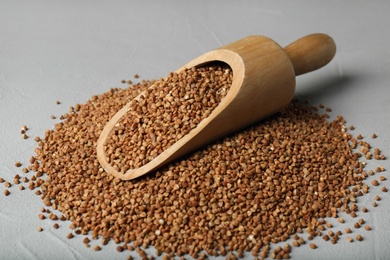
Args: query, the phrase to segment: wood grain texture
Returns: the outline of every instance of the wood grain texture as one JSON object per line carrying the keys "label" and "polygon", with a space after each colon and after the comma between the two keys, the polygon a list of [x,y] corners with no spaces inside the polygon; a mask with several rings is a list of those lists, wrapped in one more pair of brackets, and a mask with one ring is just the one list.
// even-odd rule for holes
{"label": "wood grain texture", "polygon": [[284,49],[271,39],[263,36],[250,36],[224,46],[204,54],[175,71],[179,72],[187,68],[201,66],[213,61],[219,61],[227,63],[233,71],[233,82],[228,94],[212,112],[210,116],[201,121],[198,125],[186,135],[151,161],[139,168],[129,170],[124,174],[119,173],[107,162],[103,147],[105,142],[111,131],[118,122],[127,112],[129,108],[129,104],[123,107],[108,123],[103,130],[97,144],[97,156],[102,167],[109,173],[123,180],[133,179],[155,170],[162,166],[220,138],[228,134],[235,132],[279,111],[290,103],[295,91],[295,75],[315,70],[325,65],[333,58],[335,51],[335,46],[333,41],[330,37],[323,34],[313,34],[302,38],[291,44]]}
{"label": "wood grain texture", "polygon": [[322,67],[329,63],[333,58],[336,52],[336,46],[334,40],[326,34],[316,33],[318,34],[312,34],[305,36],[294,42],[284,48],[285,51],[288,55],[293,65],[296,76],[313,71]]}

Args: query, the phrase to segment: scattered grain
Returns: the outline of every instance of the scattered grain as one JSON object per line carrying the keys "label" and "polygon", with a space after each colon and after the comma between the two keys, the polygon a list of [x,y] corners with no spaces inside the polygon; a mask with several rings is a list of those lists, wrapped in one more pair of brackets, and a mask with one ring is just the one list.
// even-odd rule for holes
{"label": "scattered grain", "polygon": [[58,223],[54,223],[53,226],[53,228],[58,229],[59,228],[59,224]]}
{"label": "scattered grain", "polygon": [[[341,116],[328,123],[326,115],[319,115],[311,108],[295,101],[278,114],[240,132],[222,139],[155,172],[132,181],[121,181],[108,174],[98,165],[95,149],[97,140],[106,122],[122,107],[153,83],[145,81],[125,89],[112,89],[108,92],[94,97],[59,118],[64,119],[37,141],[35,174],[30,177],[31,188],[40,187],[43,203],[62,212],[60,219],[72,221],[73,226],[83,234],[91,233],[91,239],[110,238],[117,243],[124,243],[123,248],[135,250],[129,243],[156,247],[157,255],[177,256],[186,255],[200,257],[203,250],[209,255],[231,251],[240,252],[251,251],[257,244],[260,257],[268,256],[271,243],[286,241],[289,237],[310,227],[309,237],[321,236],[319,225],[332,226],[322,221],[325,217],[337,218],[341,208],[350,213],[357,211],[356,200],[360,190],[368,192],[362,182],[367,175],[363,170],[365,164],[359,161],[359,155],[352,151],[353,143],[358,143],[345,128],[345,121]],[[137,129],[142,132],[149,121],[154,122],[154,118],[148,118],[142,109],[147,109],[158,102],[147,103],[136,113],[143,122]],[[166,142],[165,135],[155,134],[144,140],[155,140],[155,144]],[[271,252],[277,258],[287,257],[290,249],[283,249]],[[134,147],[153,148],[136,137]],[[335,244],[339,238],[340,233],[324,234]],[[306,242],[297,236],[291,244],[296,248]],[[168,98],[163,88],[161,93],[155,93],[157,98]],[[114,156],[123,152],[113,150]],[[367,149],[366,143],[358,142]],[[180,122],[172,121],[181,127]],[[175,103],[177,99],[168,99]],[[194,99],[192,104],[199,102]]]}
{"label": "scattered grain", "polygon": [[371,181],[371,184],[374,186],[378,186],[379,184],[377,180],[375,179]]}
{"label": "scattered grain", "polygon": [[377,136],[374,132],[371,137],[374,139],[378,137]]}
{"label": "scattered grain", "polygon": [[73,233],[68,233],[67,236],[68,239],[72,239],[74,237]]}
{"label": "scattered grain", "polygon": [[388,191],[387,187],[384,186],[381,188],[382,192],[388,192]]}
{"label": "scattered grain", "polygon": [[50,213],[49,216],[50,219],[54,221],[58,220],[58,216],[56,214],[52,213]]}
{"label": "scattered grain", "polygon": [[[103,237],[102,240],[102,245],[107,245],[109,243],[110,239],[109,237]],[[139,244],[141,244],[140,242]],[[137,246],[138,248],[138,245]]]}
{"label": "scattered grain", "polygon": [[310,246],[311,249],[316,249],[317,247],[317,245],[313,243],[311,243]]}
{"label": "scattered grain", "polygon": [[96,245],[93,247],[94,251],[100,251],[101,249],[102,248],[98,245]]}
{"label": "scattered grain", "polygon": [[356,238],[356,240],[361,241],[363,240],[363,237],[361,235],[357,235]]}
{"label": "scattered grain", "polygon": [[347,237],[347,241],[350,243],[354,242],[353,241],[353,238],[351,237]]}
{"label": "scattered grain", "polygon": [[7,189],[4,190],[4,195],[7,196],[11,195],[10,194],[9,190]]}
{"label": "scattered grain", "polygon": [[16,167],[20,167],[22,165],[21,162],[17,161],[15,164]]}
{"label": "scattered grain", "polygon": [[37,159],[33,156],[31,156],[29,160],[30,163],[33,164],[34,164],[34,163],[36,160]]}
{"label": "scattered grain", "polygon": [[356,222],[354,225],[354,228],[357,229],[361,227],[362,226],[358,223],[360,222]]}
{"label": "scattered grain", "polygon": [[43,230],[43,229],[40,225],[38,228],[37,226],[37,231],[40,232],[44,231]]}
{"label": "scattered grain", "polygon": [[332,228],[333,226],[330,222],[326,222],[326,227],[328,228]]}
{"label": "scattered grain", "polygon": [[383,166],[379,166],[377,167],[376,167],[375,171],[378,172],[383,172],[385,170]]}

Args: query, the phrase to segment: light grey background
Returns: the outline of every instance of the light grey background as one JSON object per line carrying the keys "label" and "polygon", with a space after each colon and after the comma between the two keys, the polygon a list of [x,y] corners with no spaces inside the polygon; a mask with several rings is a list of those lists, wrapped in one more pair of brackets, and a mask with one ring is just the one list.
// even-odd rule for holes
{"label": "light grey background", "polygon": [[[348,1],[235,1],[231,0],[207,1],[48,1],[30,1],[0,0],[0,176],[10,181],[20,170],[13,165],[17,161],[27,162],[29,157],[34,154],[35,143],[32,139],[22,140],[19,127],[27,125],[31,136],[41,136],[59,120],[49,119],[52,114],[58,116],[69,111],[68,107],[79,103],[83,103],[93,95],[108,91],[110,87],[123,87],[121,79],[132,79],[136,72],[144,79],[156,79],[164,76],[201,54],[243,37],[255,34],[267,36],[284,46],[296,39],[309,33],[320,32],[330,34],[338,45],[335,59],[323,69],[298,78],[296,95],[302,99],[310,98],[312,105],[322,103],[333,108],[332,116],[343,115],[349,125],[356,125],[355,134],[361,133],[373,146],[378,147],[389,156],[390,120],[390,41],[389,24],[390,1]],[[68,224],[62,224],[60,230],[54,230],[50,220],[40,221],[38,215],[43,205],[39,197],[28,190],[20,192],[15,184],[9,197],[3,196],[4,188],[3,183],[0,187],[0,259],[125,259],[128,253],[117,253],[113,242],[97,253],[83,245],[81,236],[70,240],[64,238],[69,231]],[[307,246],[292,250],[292,259],[390,259],[390,200],[386,194],[381,192],[380,186],[371,190],[370,194],[359,201],[359,205],[373,210],[363,216],[373,228],[372,232],[361,231],[365,242],[347,243],[345,233],[336,246],[319,238],[314,241],[320,247],[313,251]],[[380,164],[390,169],[389,160],[381,162],[373,161],[368,163],[368,168],[374,168]],[[372,209],[371,204],[376,194],[383,196],[378,208]],[[35,228],[40,225],[46,230],[38,234]],[[333,220],[337,230],[345,227]],[[379,139],[370,139],[371,133],[376,133]],[[349,227],[355,221],[346,217]],[[61,105],[54,104],[57,99],[61,101]],[[92,245],[101,243],[95,240]]]}

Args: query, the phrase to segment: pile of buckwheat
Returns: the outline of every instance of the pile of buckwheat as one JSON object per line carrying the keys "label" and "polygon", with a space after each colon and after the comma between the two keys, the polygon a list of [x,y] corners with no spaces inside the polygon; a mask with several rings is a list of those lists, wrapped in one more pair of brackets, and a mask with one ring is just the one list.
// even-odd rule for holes
{"label": "pile of buckwheat", "polygon": [[[353,137],[341,116],[330,122],[327,108],[323,113],[317,113],[318,109],[294,100],[289,106],[279,113],[257,124],[235,134],[228,136],[162,168],[155,172],[131,181],[121,181],[106,173],[99,164],[96,154],[96,144],[103,127],[116,112],[140,93],[152,85],[167,87],[167,92],[149,91],[145,98],[134,104],[133,119],[127,119],[137,130],[136,140],[132,145],[132,155],[141,165],[152,159],[158,151],[169,145],[182,135],[187,133],[218,104],[220,91],[213,88],[228,89],[231,82],[231,71],[224,68],[203,68],[201,72],[187,69],[186,76],[171,73],[166,80],[154,81],[143,81],[123,89],[115,88],[101,95],[94,96],[84,104],[78,104],[71,108],[70,112],[61,116],[62,121],[51,130],[47,130],[43,138],[35,138],[38,145],[28,167],[23,170],[25,176],[15,175],[14,184],[28,183],[29,188],[41,197],[45,206],[39,215],[40,219],[50,219],[58,229],[60,221],[71,221],[69,239],[77,235],[84,235],[84,243],[88,247],[98,238],[104,246],[112,239],[117,245],[118,252],[135,250],[144,259],[154,258],[146,254],[145,249],[151,246],[155,247],[155,255],[168,259],[173,256],[200,258],[222,255],[232,259],[250,254],[255,258],[289,258],[292,248],[306,244],[302,232],[308,233],[307,241],[319,237],[334,244],[344,235],[346,242],[359,241],[364,239],[356,230],[363,225],[366,230],[372,230],[363,218],[355,221],[353,227],[343,230],[335,230],[328,220],[334,218],[342,224],[345,220],[338,215],[341,211],[355,219],[357,212],[366,213],[368,208],[358,206],[358,198],[368,193],[371,186],[381,185],[386,179],[383,175],[370,184],[364,179],[385,170],[380,166],[375,170],[365,171],[365,162],[360,158],[381,160],[386,159],[378,148],[372,148],[361,136]],[[190,73],[212,73],[201,78],[206,86],[216,76],[223,77],[210,89],[193,89]],[[170,132],[172,141],[164,140],[170,135],[139,129],[144,123],[159,124],[158,120],[172,123],[169,129],[161,130]],[[115,152],[124,145],[113,137],[112,142],[106,145],[113,162],[125,154]],[[163,96],[166,107],[170,101],[179,112],[170,114],[170,118],[157,108]],[[151,144],[150,153],[138,159],[134,151]],[[293,239],[293,243],[287,243],[272,250],[271,245],[288,240]],[[179,110],[183,104],[191,109],[191,115]],[[317,245],[313,241],[307,244],[307,248],[316,249]],[[183,79],[188,83],[181,89],[177,87]],[[103,248],[95,243],[93,249],[97,251]],[[125,157],[126,162],[131,166],[131,157]],[[138,136],[147,132],[148,136],[143,139]],[[208,108],[195,104],[204,102]],[[115,132],[123,134],[127,128]],[[8,187],[4,195],[11,195]],[[10,182],[0,178],[4,182],[10,187]],[[388,192],[384,185],[381,191]],[[131,138],[133,132],[125,138]]]}

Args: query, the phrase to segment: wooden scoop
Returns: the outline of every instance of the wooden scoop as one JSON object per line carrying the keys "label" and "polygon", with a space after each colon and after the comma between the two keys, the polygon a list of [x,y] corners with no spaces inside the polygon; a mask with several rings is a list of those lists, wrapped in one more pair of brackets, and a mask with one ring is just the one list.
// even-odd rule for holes
{"label": "wooden scoop", "polygon": [[318,69],[330,62],[335,55],[336,47],[333,39],[324,34],[310,34],[294,42],[283,49],[275,41],[263,36],[250,36],[204,54],[175,71],[179,72],[187,68],[198,67],[213,61],[223,61],[231,67],[233,74],[233,80],[229,91],[214,110],[191,131],[151,161],[139,168],[128,170],[125,174],[117,172],[107,161],[103,146],[110,133],[121,117],[128,112],[129,104],[125,105],[105,126],[99,138],[97,145],[97,156],[102,167],[110,174],[123,180],[130,180],[155,170],[162,166],[221,137],[244,128],[268,116],[277,112],[289,104],[293,97],[295,89],[295,76],[300,75]]}

